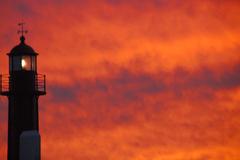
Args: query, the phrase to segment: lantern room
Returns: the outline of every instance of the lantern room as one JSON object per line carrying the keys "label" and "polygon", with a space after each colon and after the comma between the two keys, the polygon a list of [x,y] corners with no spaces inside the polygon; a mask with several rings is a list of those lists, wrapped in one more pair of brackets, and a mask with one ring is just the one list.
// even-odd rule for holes
{"label": "lantern room", "polygon": [[17,71],[28,71],[37,72],[37,58],[36,58],[38,54],[29,46],[25,44],[25,38],[26,37],[22,36],[20,38],[20,44],[14,47],[8,55],[9,55],[9,72],[11,73]]}

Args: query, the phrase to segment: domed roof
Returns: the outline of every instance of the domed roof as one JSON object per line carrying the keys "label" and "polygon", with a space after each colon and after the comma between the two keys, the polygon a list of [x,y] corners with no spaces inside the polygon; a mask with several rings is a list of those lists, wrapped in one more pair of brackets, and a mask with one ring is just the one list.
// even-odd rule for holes
{"label": "domed roof", "polygon": [[25,37],[23,36],[21,36],[20,41],[21,41],[19,45],[15,46],[10,52],[9,55],[17,55],[15,56],[20,55],[37,55],[37,54],[31,46],[25,44]]}

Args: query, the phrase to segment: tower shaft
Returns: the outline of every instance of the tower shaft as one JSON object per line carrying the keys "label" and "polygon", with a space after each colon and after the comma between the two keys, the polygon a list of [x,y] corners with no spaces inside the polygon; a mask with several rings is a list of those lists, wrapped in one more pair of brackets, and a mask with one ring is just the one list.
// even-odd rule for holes
{"label": "tower shaft", "polygon": [[11,93],[8,97],[9,101],[9,113],[8,134],[9,132],[8,141],[8,160],[18,160],[19,154],[19,150],[20,136],[24,131],[37,130],[37,132],[39,128],[38,121],[38,96],[34,90],[35,90],[35,73],[30,71],[17,71],[19,72],[12,73],[10,77],[11,81],[10,82],[10,87]]}

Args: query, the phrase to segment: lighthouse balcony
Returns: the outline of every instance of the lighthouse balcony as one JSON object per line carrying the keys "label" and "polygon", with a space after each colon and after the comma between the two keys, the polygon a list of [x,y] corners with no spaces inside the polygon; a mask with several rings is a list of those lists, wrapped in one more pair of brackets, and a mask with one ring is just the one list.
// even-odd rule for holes
{"label": "lighthouse balcony", "polygon": [[37,95],[45,95],[46,93],[46,76],[42,74],[37,74],[35,78],[35,91]]}
{"label": "lighthouse balcony", "polygon": [[[7,96],[13,94],[12,87],[11,88],[12,84],[12,77],[9,75],[0,75],[0,95]],[[41,74],[36,74],[35,77],[35,81],[34,90],[33,88],[34,93],[33,94],[41,96],[39,95],[45,95],[46,93],[46,76]]]}
{"label": "lighthouse balcony", "polygon": [[0,95],[6,96],[9,95],[9,90],[10,90],[9,86],[10,80],[10,76],[8,75],[0,75]]}

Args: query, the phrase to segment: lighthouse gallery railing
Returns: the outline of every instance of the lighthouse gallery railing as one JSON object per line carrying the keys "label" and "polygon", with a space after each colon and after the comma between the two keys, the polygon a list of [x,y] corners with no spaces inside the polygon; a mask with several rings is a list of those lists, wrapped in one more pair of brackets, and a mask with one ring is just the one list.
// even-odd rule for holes
{"label": "lighthouse gallery railing", "polygon": [[[46,94],[46,76],[41,74],[37,74],[35,77],[35,90],[37,94],[42,95]],[[11,77],[12,76],[5,74],[7,75],[0,75],[0,94],[3,95],[9,95],[10,93]]]}
{"label": "lighthouse gallery railing", "polygon": [[3,95],[8,95],[9,91],[9,87],[10,77],[9,75],[0,75],[0,94]]}

